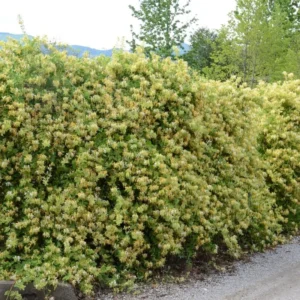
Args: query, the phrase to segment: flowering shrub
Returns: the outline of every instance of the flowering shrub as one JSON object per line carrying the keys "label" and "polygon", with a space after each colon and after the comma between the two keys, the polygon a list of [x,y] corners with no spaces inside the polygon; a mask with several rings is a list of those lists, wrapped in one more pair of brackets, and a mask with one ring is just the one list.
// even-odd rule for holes
{"label": "flowering shrub", "polygon": [[21,44],[13,40],[1,44],[0,55],[0,215],[0,279],[15,279],[19,288],[32,280],[37,288],[54,285],[60,280],[79,286],[84,293],[90,293],[94,282],[99,281],[115,288],[128,286],[138,279],[146,279],[155,268],[162,267],[169,255],[191,257],[199,247],[215,252],[218,246],[225,244],[231,254],[237,256],[247,247],[254,250],[278,243],[283,219],[274,194],[269,191],[265,179],[266,164],[257,150],[257,138],[260,126],[258,115],[260,94],[245,87],[238,88],[234,82],[220,83],[211,81],[205,82],[190,70],[182,60],[173,61],[155,56],[147,59],[141,50],[134,54],[118,52],[110,59],[103,57],[92,59],[85,57],[80,59],[59,51],[46,41],[38,39],[24,40]]}
{"label": "flowering shrub", "polygon": [[283,207],[283,214],[285,217],[285,229],[289,231],[297,231],[300,221],[300,80],[290,80],[292,75],[285,75],[289,77],[284,83],[275,83],[271,85],[260,84],[257,89],[263,97],[263,102],[264,116],[262,124],[261,143],[261,151],[265,160],[269,163],[267,181],[269,188],[276,196],[276,200],[279,206]]}
{"label": "flowering shrub", "polygon": [[245,86],[237,87],[237,83],[234,81],[223,83],[212,81],[204,82],[202,86],[204,99],[197,108],[200,113],[193,121],[196,138],[193,142],[198,144],[199,167],[206,181],[209,185],[211,193],[208,206],[215,212],[213,218],[215,226],[214,234],[225,242],[231,254],[238,256],[242,247],[247,247],[256,250],[260,249],[278,240],[278,234],[281,229],[277,222],[282,219],[274,197],[269,191],[265,181],[265,163],[258,154],[258,146],[257,137],[260,130],[258,119],[260,109],[255,97],[255,92]]}
{"label": "flowering shrub", "polygon": [[[59,279],[80,285],[83,291],[90,291],[94,280],[100,280],[114,287],[122,283],[130,284],[134,279],[148,277],[152,269],[163,265],[168,254],[179,253],[185,240],[195,232],[198,237],[198,244],[209,242],[209,231],[206,227],[202,212],[209,202],[209,194],[205,180],[198,176],[197,158],[187,147],[191,136],[188,123],[193,118],[194,105],[199,94],[198,87],[193,85],[187,66],[182,60],[175,64],[170,59],[162,60],[157,56],[149,61],[143,54],[116,53],[111,61],[105,58],[89,59],[71,57],[42,41],[32,40],[21,45],[14,41],[2,45],[0,54],[1,74],[1,184],[1,215],[6,216],[1,221],[0,231],[1,255],[1,277],[6,278],[14,277],[25,282],[34,281],[37,287],[41,288],[47,284],[55,285]],[[41,48],[49,54],[44,55]]]}

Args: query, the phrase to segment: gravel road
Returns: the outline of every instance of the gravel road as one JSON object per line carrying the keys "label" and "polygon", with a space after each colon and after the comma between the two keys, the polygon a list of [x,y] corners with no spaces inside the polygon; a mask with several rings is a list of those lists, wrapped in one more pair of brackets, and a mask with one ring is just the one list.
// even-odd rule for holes
{"label": "gravel road", "polygon": [[234,263],[234,272],[209,275],[203,280],[196,280],[190,279],[186,282],[182,284],[161,284],[154,287],[149,285],[139,288],[141,293],[137,295],[117,295],[99,293],[96,299],[101,300],[118,299],[127,300],[141,299],[152,300],[156,299],[167,300],[227,300],[300,300],[300,235],[289,243],[263,253],[259,253],[249,257],[249,262],[241,261]]}

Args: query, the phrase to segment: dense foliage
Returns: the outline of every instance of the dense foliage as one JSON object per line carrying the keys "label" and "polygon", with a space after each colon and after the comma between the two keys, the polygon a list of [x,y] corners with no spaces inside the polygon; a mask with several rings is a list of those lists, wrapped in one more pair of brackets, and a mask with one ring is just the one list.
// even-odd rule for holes
{"label": "dense foliage", "polygon": [[294,230],[298,228],[300,221],[300,80],[288,80],[282,84],[277,83],[272,85],[260,84],[257,90],[263,95],[265,95],[263,104],[265,112],[263,122],[261,137],[261,151],[265,160],[269,163],[267,182],[271,191],[275,193],[278,204],[284,208],[283,214],[288,216],[285,228],[288,230]]}
{"label": "dense foliage", "polygon": [[237,88],[236,82],[228,82],[224,85],[214,81],[210,81],[202,84],[204,100],[197,109],[199,116],[195,117],[193,121],[196,138],[193,142],[198,144],[198,150],[199,168],[210,188],[209,207],[215,211],[216,220],[215,229],[216,236],[223,240],[232,254],[238,256],[241,247],[249,247],[255,250],[262,248],[276,239],[274,233],[279,232],[280,228],[277,223],[280,219],[273,195],[271,195],[266,184],[264,171],[265,165],[257,150],[259,146],[257,140],[260,129],[258,120],[260,109],[255,100],[255,96],[250,88],[244,87]]}
{"label": "dense foliage", "polygon": [[[265,84],[254,90],[236,81],[225,82],[204,81],[181,60],[175,61],[154,55],[147,58],[141,50],[135,53],[117,52],[111,58],[78,58],[59,51],[52,45],[40,39],[26,40],[21,43],[12,40],[0,46],[0,215],[0,279],[16,279],[18,287],[32,281],[39,288],[55,284],[60,280],[77,285],[86,293],[91,292],[93,283],[99,281],[113,287],[127,286],[136,280],[147,278],[155,268],[161,268],[169,255],[191,258],[199,247],[215,253],[219,246],[225,246],[232,255],[237,256],[247,249],[258,250],[283,240],[280,235],[284,222],[295,222],[293,211],[299,206],[299,81],[294,81],[273,87]],[[280,128],[280,139],[277,132],[276,145],[272,142],[274,131]],[[281,153],[282,164],[272,158]],[[265,109],[269,118],[261,118]],[[287,184],[279,186],[281,178]]]}
{"label": "dense foliage", "polygon": [[[300,73],[300,37],[299,24],[300,17],[299,0],[236,0],[236,6],[235,10],[231,12],[229,21],[218,30],[216,38],[212,39],[209,35],[207,40],[203,40],[203,35],[195,32],[190,41],[191,45],[190,57],[187,60],[191,66],[199,71],[210,79],[226,81],[233,75],[240,77],[252,87],[256,86],[261,79],[267,82],[275,82],[283,79],[282,72],[294,73],[295,77],[299,79]],[[195,54],[201,57],[198,62],[192,59]],[[205,53],[209,53],[209,59],[202,59]]]}
{"label": "dense foliage", "polygon": [[212,60],[211,56],[213,51],[213,46],[217,38],[217,33],[214,31],[208,29],[208,28],[203,27],[195,31],[190,38],[190,49],[180,57],[188,62],[189,66],[199,71],[203,74],[204,69],[211,66]]}

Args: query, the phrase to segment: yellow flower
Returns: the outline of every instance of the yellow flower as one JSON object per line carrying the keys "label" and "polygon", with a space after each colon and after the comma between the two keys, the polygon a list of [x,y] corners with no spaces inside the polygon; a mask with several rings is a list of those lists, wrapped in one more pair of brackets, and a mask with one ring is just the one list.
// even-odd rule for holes
{"label": "yellow flower", "polygon": [[31,163],[32,161],[32,155],[28,154],[24,157],[24,162],[27,163]]}

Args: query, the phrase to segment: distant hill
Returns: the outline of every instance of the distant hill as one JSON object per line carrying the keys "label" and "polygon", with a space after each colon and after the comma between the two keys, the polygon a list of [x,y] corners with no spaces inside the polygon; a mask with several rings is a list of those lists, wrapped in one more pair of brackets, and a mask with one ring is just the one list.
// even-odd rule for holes
{"label": "distant hill", "polygon": [[[24,35],[22,34],[13,34],[4,32],[0,32],[0,41],[7,41],[8,38],[12,38],[17,40],[21,40],[22,39]],[[31,38],[32,38],[32,36],[28,36]]]}
{"label": "distant hill", "polygon": [[77,52],[79,56],[81,56],[86,52],[88,52],[92,58],[93,57],[99,56],[101,55],[112,56],[113,49],[103,50],[96,49],[84,46],[76,45],[72,45],[70,46],[74,51],[76,55]]}
{"label": "distant hill", "polygon": [[[68,53],[70,54],[77,55],[80,57],[86,52],[88,52],[92,58],[93,57],[94,57],[102,55],[111,56],[112,54],[113,49],[105,50],[100,50],[88,47],[77,45],[70,45],[70,49],[68,49]],[[14,34],[2,32],[0,32],[0,41],[7,41],[8,38],[12,38],[17,40],[21,40],[24,35],[22,34]],[[32,38],[32,36],[28,36],[31,38]]]}
{"label": "distant hill", "polygon": [[[81,57],[86,52],[88,52],[91,57],[96,57],[102,55],[108,56],[111,57],[112,55],[113,49],[103,50],[96,49],[84,46],[78,45],[70,45],[70,49],[68,49],[68,53],[71,55],[75,55]],[[9,37],[17,40],[21,40],[23,36],[23,34],[14,34],[2,32],[0,32],[0,41],[6,41]],[[180,55],[189,51],[190,47],[189,45],[184,43],[183,45],[183,49],[180,49]],[[32,38],[34,37],[30,36],[28,37]]]}
{"label": "distant hill", "polygon": [[184,49],[181,49],[180,53],[181,55],[187,52],[189,52],[190,48],[191,48],[190,45],[189,45],[185,43],[182,44],[183,48]]}

